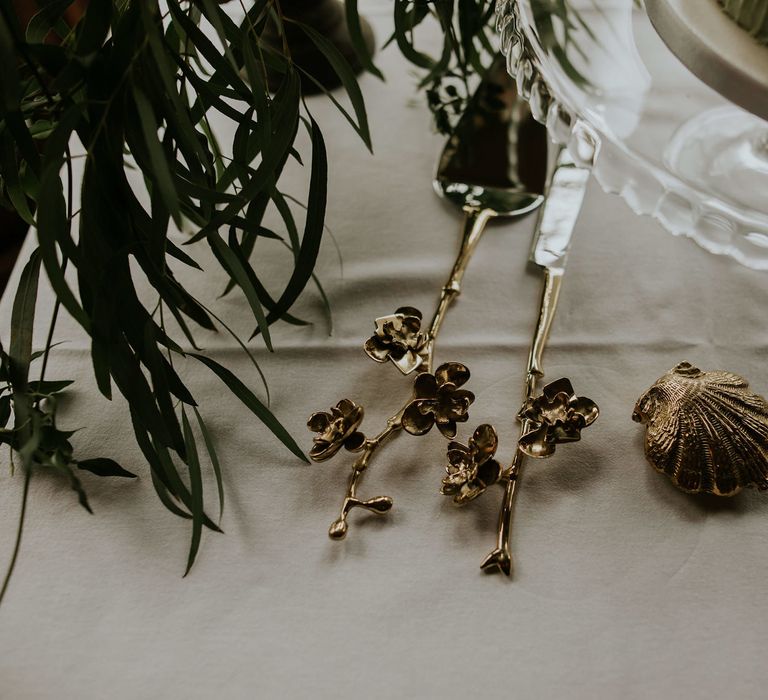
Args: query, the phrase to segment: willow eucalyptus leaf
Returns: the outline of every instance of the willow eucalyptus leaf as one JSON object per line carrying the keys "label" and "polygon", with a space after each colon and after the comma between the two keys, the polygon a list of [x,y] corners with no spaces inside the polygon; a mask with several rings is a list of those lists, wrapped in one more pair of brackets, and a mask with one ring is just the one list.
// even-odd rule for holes
{"label": "willow eucalyptus leaf", "polygon": [[215,443],[200,413],[196,407],[192,407],[194,412],[204,441],[215,476],[219,500],[219,520],[220,522],[224,511],[224,498],[223,479],[221,467],[215,447]]}
{"label": "willow eucalyptus leaf", "polygon": [[182,421],[185,445],[188,457],[189,477],[191,496],[191,512],[193,524],[190,547],[187,564],[184,576],[188,574],[195,560],[200,545],[203,523],[203,485],[197,445],[185,411],[182,408]]}
{"label": "willow eucalyptus leaf", "polygon": [[12,308],[10,345],[9,350],[9,380],[14,389],[14,393],[22,393],[26,390],[32,351],[33,331],[38,288],[40,265],[40,251],[36,249],[23,269]]}
{"label": "willow eucalyptus leaf", "polygon": [[80,460],[77,463],[77,467],[82,470],[88,471],[98,476],[108,476],[128,478],[136,478],[136,475],[126,470],[115,461],[108,458],[92,458],[94,459]]}
{"label": "willow eucalyptus leaf", "polygon": [[309,38],[322,53],[337,74],[348,95],[357,119],[356,124],[356,129],[371,153],[372,146],[366,110],[362,94],[353,71],[336,46],[327,38],[311,27],[301,23],[292,21],[304,31]]}
{"label": "willow eucalyptus leaf", "polygon": [[365,69],[383,81],[385,79],[383,74],[375,65],[371,54],[365,41],[363,33],[362,25],[359,13],[357,0],[345,0],[346,20],[351,42],[359,61]]}
{"label": "willow eucalyptus leaf", "polygon": [[306,463],[309,462],[302,450],[284,427],[267,407],[256,397],[254,393],[229,370],[210,358],[200,354],[189,353],[211,369],[243,404],[253,412],[292,453]]}

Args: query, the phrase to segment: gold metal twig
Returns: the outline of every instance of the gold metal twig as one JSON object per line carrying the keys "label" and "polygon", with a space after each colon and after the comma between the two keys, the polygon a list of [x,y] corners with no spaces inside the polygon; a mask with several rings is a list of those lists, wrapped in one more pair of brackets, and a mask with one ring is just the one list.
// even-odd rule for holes
{"label": "gold metal twig", "polygon": [[[388,496],[379,496],[365,500],[358,498],[357,491],[363,475],[368,469],[373,458],[383,443],[403,429],[403,415],[415,398],[411,397],[397,412],[388,419],[386,427],[373,438],[356,438],[357,428],[362,420],[362,407],[355,415],[344,400],[337,405],[338,414],[314,414],[309,423],[309,428],[321,433],[310,456],[318,462],[334,455],[342,445],[359,454],[352,466],[352,471],[338,517],[329,527],[329,536],[333,539],[344,539],[348,530],[347,515],[358,506],[376,514],[384,514],[392,508],[393,500]],[[493,211],[468,205],[464,208],[465,217],[460,248],[449,276],[441,291],[429,328],[420,339],[412,327],[402,328],[418,322],[421,316],[417,310],[405,306],[396,316],[377,319],[377,327],[389,328],[386,324],[399,323],[400,333],[407,334],[412,347],[396,358],[390,355],[375,356],[374,349],[365,348],[372,358],[381,361],[392,360],[403,373],[430,374],[433,370],[436,341],[449,307],[461,293],[464,274],[488,221],[495,215]],[[344,423],[344,410],[352,419]],[[466,413],[458,419],[466,420]],[[470,396],[470,392],[462,392]]]}
{"label": "gold metal twig", "polygon": [[[542,360],[544,351],[554,317],[561,288],[562,274],[555,274],[547,268],[544,272],[544,279],[539,308],[539,314],[528,356],[525,385],[524,407],[536,395],[537,379],[544,376]],[[510,547],[511,531],[511,520],[518,481],[520,477],[525,455],[518,444],[511,464],[501,477],[505,482],[505,491],[500,510],[497,534],[497,547],[482,561],[481,568],[487,571],[498,569],[507,576],[511,576],[512,562]],[[530,428],[530,421],[522,418],[520,436],[526,434]]]}

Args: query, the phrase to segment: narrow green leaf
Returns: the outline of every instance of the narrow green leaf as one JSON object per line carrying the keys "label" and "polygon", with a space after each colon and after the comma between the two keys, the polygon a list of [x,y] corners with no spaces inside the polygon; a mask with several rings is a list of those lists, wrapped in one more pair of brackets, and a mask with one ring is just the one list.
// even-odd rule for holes
{"label": "narrow green leaf", "polygon": [[150,474],[153,487],[162,505],[173,514],[184,519],[191,519],[191,515],[179,507],[170,494],[167,488],[158,475],[155,469],[150,469]]}
{"label": "narrow green leaf", "polygon": [[193,410],[196,416],[201,433],[203,437],[216,480],[219,502],[219,523],[223,515],[224,505],[224,496],[222,472],[215,445],[204,421],[197,408],[193,406]]}
{"label": "narrow green leaf", "polygon": [[[344,273],[344,269],[343,256],[340,247],[332,230],[326,223],[324,226],[326,232],[330,237],[337,255],[341,276],[343,279]],[[307,207],[305,203],[293,196],[285,192],[281,192],[282,196],[288,201],[292,202],[306,211]]]}
{"label": "narrow green leaf", "polygon": [[28,384],[30,393],[45,396],[49,396],[60,392],[74,383],[72,380],[61,380],[59,381],[33,381]]}
{"label": "narrow green leaf", "polygon": [[67,464],[62,464],[59,459],[54,459],[52,466],[66,477],[69,481],[71,489],[77,494],[79,503],[89,514],[94,514],[88,501],[86,493],[79,479],[72,468]]}
{"label": "narrow green leaf", "polygon": [[270,323],[290,308],[303,290],[311,277],[320,247],[323,233],[327,198],[327,156],[324,141],[318,125],[311,116],[307,127],[311,134],[312,146],[312,160],[305,226],[301,246],[298,253],[294,270],[281,296],[277,301],[276,308],[271,311],[267,318]]}
{"label": "narrow green leaf", "polygon": [[[169,511],[180,517],[191,519],[190,513],[182,510],[173,499],[177,500],[189,509],[191,505],[191,494],[182,481],[178,473],[167,449],[152,442],[149,438],[146,431],[141,425],[133,409],[130,414],[137,442],[150,467],[153,485],[160,500]],[[222,532],[220,527],[204,514],[203,524],[209,529],[218,532]]]}
{"label": "narrow green leaf", "polygon": [[17,27],[11,26],[11,22],[17,19],[15,12],[6,0],[3,6],[5,11],[0,12],[0,113],[4,120],[6,129],[11,133],[22,155],[36,176],[40,173],[40,160],[38,152],[20,109],[20,105],[22,97],[22,84],[17,67],[18,63],[17,38]]}
{"label": "narrow green leaf", "polygon": [[[121,338],[110,350],[110,365],[112,376],[136,417],[139,424],[150,433],[155,441],[162,446],[174,448],[178,447],[177,443],[170,431],[158,407],[151,389],[137,359],[125,339]],[[178,425],[174,426],[178,431]]]}
{"label": "narrow green leaf", "polygon": [[299,446],[270,410],[230,371],[215,361],[201,354],[189,353],[194,357],[211,369],[246,407],[250,409],[291,452],[305,462],[309,461]]}
{"label": "narrow green leaf", "polygon": [[[239,259],[260,300],[264,307],[271,311],[276,308],[276,303],[263,285],[259,280],[249,262],[234,233],[231,231],[229,237],[229,247]],[[284,311],[280,317],[281,320],[292,325],[305,326],[310,324],[307,321],[297,318]],[[287,244],[281,239],[285,246]]]}
{"label": "narrow green leaf", "polygon": [[97,337],[93,337],[91,344],[91,358],[94,374],[99,392],[108,400],[112,400],[111,367],[111,357],[110,346]]}
{"label": "narrow green leaf", "polygon": [[224,25],[222,20],[226,18],[221,9],[210,0],[201,0],[205,16],[218,35],[220,41],[226,57],[233,69],[237,72],[239,69],[233,55],[230,47],[230,43],[224,29]]}
{"label": "narrow green leaf", "polygon": [[205,205],[231,202],[235,199],[235,195],[231,193],[218,191],[218,189],[206,187],[200,185],[192,182],[184,177],[180,177],[178,172],[181,168],[177,165],[177,173],[174,174],[174,183],[178,191],[181,195],[185,195],[193,199],[198,199]]}
{"label": "narrow green leaf", "polygon": [[[161,353],[156,344],[152,324],[148,321],[145,326],[143,337],[143,347],[139,349],[137,353],[145,366],[149,371],[152,382],[152,396],[160,412],[165,429],[171,438],[171,442],[168,446],[173,447],[182,458],[186,458],[185,445],[182,432],[175,412],[170,391],[169,378],[176,373],[164,360]],[[178,378],[177,384],[179,384],[190,399],[189,393]]]}
{"label": "narrow green leaf", "polygon": [[272,200],[286,227],[290,243],[290,247],[296,259],[300,248],[300,242],[298,230],[296,224],[295,219],[288,203],[282,193],[275,189],[272,193]]}
{"label": "narrow green leaf", "polygon": [[171,60],[179,55],[174,50],[169,57],[168,48],[164,42],[160,31],[161,25],[152,17],[152,13],[145,4],[141,3],[141,10],[148,43],[154,60],[154,65],[164,89],[164,96],[170,100],[171,109],[166,110],[166,117],[174,123],[181,144],[183,144],[186,151],[197,153],[201,164],[208,169],[210,159],[200,140],[191,120],[189,107],[178,92],[176,75]]}
{"label": "narrow green leaf", "polygon": [[167,254],[188,266],[203,272],[203,268],[190,256],[170,240],[166,239],[166,250]]}
{"label": "narrow green leaf", "polygon": [[236,67],[232,65],[226,57],[222,55],[201,29],[190,20],[177,2],[168,2],[168,8],[174,19],[183,29],[187,33],[196,49],[224,79],[237,93],[241,99],[247,101],[250,96],[250,92],[240,76]]}
{"label": "narrow green leaf", "polygon": [[19,177],[19,167],[16,161],[14,142],[9,132],[0,133],[0,165],[8,197],[16,212],[29,225],[34,225],[34,218],[29,206],[27,197],[21,185]]}
{"label": "narrow green leaf", "polygon": [[372,152],[372,146],[364,100],[354,73],[344,57],[331,41],[311,27],[301,23],[286,19],[286,20],[296,24],[303,30],[328,61],[340,79],[349,97],[356,116],[361,136],[368,149]]}
{"label": "narrow green leaf", "polygon": [[208,142],[213,155],[216,180],[220,179],[225,169],[221,148],[219,145],[217,137],[212,130],[211,130],[207,119],[202,119],[200,126]]}
{"label": "narrow green leaf", "polygon": [[397,1],[394,5],[394,15],[395,29],[393,36],[397,43],[398,47],[403,55],[408,61],[421,68],[429,70],[433,67],[434,63],[430,56],[421,52],[417,51],[413,45],[408,39],[411,27],[410,20],[413,15],[409,16],[407,10],[408,2]]}
{"label": "narrow green leaf", "polygon": [[[257,372],[263,384],[266,396],[268,406],[270,402],[270,392],[267,380],[263,372],[254,355],[248,347],[226,322],[209,309],[206,308],[209,314],[215,318],[218,323],[222,326],[237,343],[250,360]],[[199,351],[199,348],[194,348]]]}
{"label": "narrow green leaf", "polygon": [[46,202],[46,206],[39,208],[37,212],[37,230],[41,256],[49,280],[58,299],[69,313],[86,331],[90,333],[90,320],[85,313],[66,282],[57,253],[56,246],[58,242],[69,236],[69,223],[66,213],[66,205],[58,170],[49,166],[42,177],[39,200]]}
{"label": "narrow green leaf", "polygon": [[345,4],[347,26],[353,48],[362,66],[368,71],[383,81],[384,76],[378,68],[374,65],[371,53],[365,40],[363,32],[362,23],[359,14],[357,0],[345,0]]}
{"label": "narrow green leaf", "polygon": [[269,93],[266,87],[267,81],[263,64],[260,69],[253,51],[253,46],[258,46],[257,42],[250,33],[246,32],[242,39],[242,51],[247,76],[254,94],[254,105],[258,120],[257,124],[261,136],[260,141],[266,141],[272,132],[272,118],[269,101]]}
{"label": "narrow green leaf", "polygon": [[265,344],[270,352],[273,351],[267,320],[256,292],[247,273],[239,259],[220,237],[216,231],[209,233],[208,239],[214,253],[230,275],[242,289],[255,316]]}
{"label": "narrow green leaf", "polygon": [[168,163],[168,155],[164,150],[157,133],[158,127],[151,104],[140,88],[134,85],[133,94],[142,129],[145,144],[148,150],[155,181],[165,204],[177,226],[181,227],[181,218],[178,195],[174,186]]}
{"label": "narrow green leaf", "polygon": [[209,107],[213,107],[222,114],[237,122],[241,120],[243,114],[222,99],[222,90],[212,88],[210,82],[201,77],[199,73],[180,58],[176,57],[178,66],[197,93],[198,99],[189,114],[194,122],[202,121]]}
{"label": "narrow green leaf", "polygon": [[[335,96],[333,91],[328,89],[318,80],[307,71],[297,65],[296,67],[305,79],[310,81],[318,91],[324,94],[333,104],[338,111],[358,134],[364,141],[364,134],[353,116],[348,111]],[[291,151],[295,158],[298,154],[294,155],[295,151]],[[301,162],[300,158],[297,158],[297,161]]]}
{"label": "narrow green leaf", "polygon": [[190,344],[195,350],[200,350],[192,333],[184,319],[184,318],[176,307],[168,307],[176,322],[179,326]]}
{"label": "narrow green leaf", "polygon": [[[47,352],[43,349],[33,352],[30,359],[32,362],[41,357]],[[48,351],[58,346],[67,342],[66,340],[62,340],[52,344],[48,346]]]}
{"label": "narrow green leaf", "polygon": [[[156,478],[163,486],[165,492],[169,498],[176,499],[183,504],[185,500],[183,495],[186,488],[179,476],[170,458],[162,459],[160,455],[162,450],[157,448],[135,410],[129,406],[132,425],[137,443],[149,466],[153,476],[153,483]],[[181,514],[169,508],[176,516]],[[165,501],[158,492],[158,495],[165,504]],[[183,517],[191,517],[188,513]]]}
{"label": "narrow green leaf", "polygon": [[188,559],[184,577],[188,574],[196,558],[200,545],[203,521],[203,489],[201,472],[196,442],[184,409],[182,408],[182,422],[184,439],[186,447],[191,496],[192,534]]}
{"label": "narrow green leaf", "polygon": [[321,297],[328,326],[328,335],[332,336],[334,331],[333,314],[329,299],[322,285],[317,276],[313,272],[312,279]]}
{"label": "narrow green leaf", "polygon": [[278,169],[285,162],[286,154],[295,137],[298,120],[300,93],[299,78],[292,71],[287,77],[285,83],[274,97],[275,111],[275,129],[263,153],[261,162],[249,181],[238,194],[235,201],[229,204],[203,226],[203,228],[184,243],[188,245],[205,238],[210,232],[218,230],[221,226],[225,225],[258,195],[272,186]]}
{"label": "narrow green leaf", "polygon": [[35,249],[25,266],[22,272],[12,308],[11,323],[11,333],[9,349],[10,373],[10,379],[15,391],[24,392],[26,388],[31,358],[33,333],[40,267],[40,254],[39,249]]}
{"label": "narrow green leaf", "polygon": [[81,460],[77,462],[77,468],[88,471],[98,476],[109,477],[137,478],[136,475],[126,470],[115,461],[108,458],[92,458],[94,459]]}

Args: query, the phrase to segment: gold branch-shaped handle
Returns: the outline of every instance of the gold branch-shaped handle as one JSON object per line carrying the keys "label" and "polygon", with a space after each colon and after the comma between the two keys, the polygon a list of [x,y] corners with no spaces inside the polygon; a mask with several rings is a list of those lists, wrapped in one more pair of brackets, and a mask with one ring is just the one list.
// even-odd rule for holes
{"label": "gold branch-shaped handle", "polygon": [[501,476],[506,486],[499,515],[497,534],[497,546],[492,552],[488,554],[481,564],[481,570],[492,572],[497,569],[507,576],[511,576],[512,562],[510,545],[512,514],[518,479],[524,459],[524,453],[518,448],[515,453],[511,467]]}
{"label": "gold branch-shaped handle", "polygon": [[428,331],[428,341],[432,355],[434,351],[433,345],[441,327],[450,304],[461,294],[463,278],[469,263],[489,221],[497,214],[489,209],[466,206],[460,248],[448,279],[442,288],[439,300]]}
{"label": "gold branch-shaped handle", "polygon": [[[545,269],[544,280],[539,306],[539,313],[528,357],[524,393],[526,402],[531,400],[535,394],[537,379],[544,375],[542,359],[554,318],[561,287],[562,275],[553,275],[549,269]],[[515,452],[512,463],[503,476],[506,480],[505,491],[500,510],[497,532],[497,546],[482,562],[481,569],[488,571],[499,570],[507,576],[511,575],[512,561],[510,547],[512,513],[518,480],[523,465],[524,457],[522,450],[518,447]],[[523,420],[520,437],[527,432],[529,425]]]}
{"label": "gold branch-shaped handle", "polygon": [[373,457],[384,441],[402,430],[414,435],[424,435],[435,425],[448,440],[455,436],[457,423],[467,421],[467,409],[474,399],[473,393],[460,388],[469,379],[469,370],[459,363],[445,363],[432,372],[436,340],[449,306],[461,292],[463,278],[470,260],[489,220],[495,216],[494,211],[466,206],[460,248],[447,281],[442,288],[431,322],[426,330],[422,330],[422,313],[413,307],[400,307],[393,314],[375,319],[375,334],[364,343],[364,349],[370,358],[381,363],[392,362],[402,374],[417,373],[412,395],[399,411],[388,419],[386,428],[374,438],[368,440],[358,429],[363,417],[363,409],[346,398],[329,411],[316,413],[309,418],[308,427],[317,434],[309,457],[316,461],[330,460],[342,447],[361,454],[355,461],[338,517],[329,527],[329,536],[336,540],[344,539],[348,530],[348,514],[356,507],[381,515],[391,510],[394,501],[388,496],[379,496],[365,500],[356,497],[359,484]]}
{"label": "gold branch-shaped handle", "polygon": [[500,509],[496,548],[482,561],[481,568],[486,571],[498,570],[510,577],[512,569],[512,560],[510,546],[512,511],[525,456],[545,458],[554,454],[556,444],[579,440],[581,430],[595,421],[599,413],[597,405],[589,399],[575,396],[570,380],[564,378],[551,383],[544,387],[541,396],[536,397],[537,380],[544,375],[542,358],[554,317],[563,276],[546,269],[539,309],[539,314],[528,358],[525,386],[525,400],[517,418],[521,421],[520,438],[511,464],[501,477],[505,482],[505,491]]}

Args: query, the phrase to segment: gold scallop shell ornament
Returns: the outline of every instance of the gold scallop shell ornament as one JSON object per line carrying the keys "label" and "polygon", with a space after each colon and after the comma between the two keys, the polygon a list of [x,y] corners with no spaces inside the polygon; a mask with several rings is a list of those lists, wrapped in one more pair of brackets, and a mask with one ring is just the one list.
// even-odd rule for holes
{"label": "gold scallop shell ornament", "polygon": [[748,383],[744,378],[726,371],[703,371],[684,361],[666,373],[637,401],[632,419],[646,425],[645,444],[646,457],[656,470],[669,476],[677,488],[690,493],[705,493],[731,497],[746,487],[768,490],[768,402],[761,396],[750,391]]}

